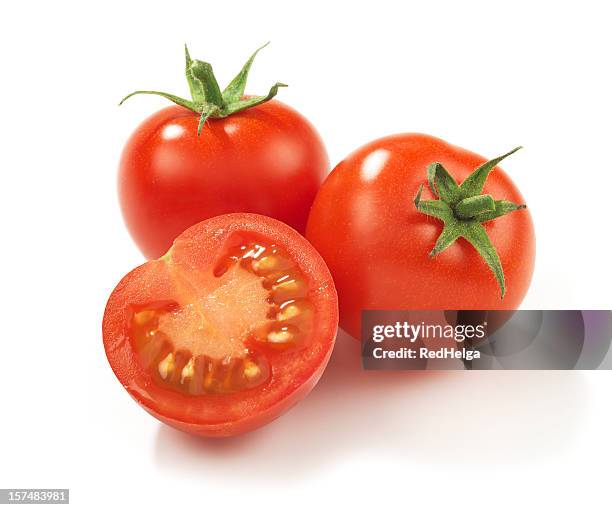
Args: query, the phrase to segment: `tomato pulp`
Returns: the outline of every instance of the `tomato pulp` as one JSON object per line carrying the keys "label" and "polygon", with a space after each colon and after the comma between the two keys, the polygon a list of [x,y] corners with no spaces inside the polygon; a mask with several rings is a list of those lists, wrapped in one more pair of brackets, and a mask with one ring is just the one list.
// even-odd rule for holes
{"label": "tomato pulp", "polygon": [[134,132],[123,150],[119,168],[118,189],[121,208],[128,230],[146,258],[158,258],[168,250],[176,236],[187,228],[204,219],[231,212],[252,212],[276,218],[303,233],[309,210],[319,187],[329,168],[329,160],[323,143],[313,126],[299,113],[281,102],[273,100],[224,118],[209,118],[198,136],[199,115],[181,106],[169,106],[150,116]]}
{"label": "tomato pulp", "polygon": [[[443,230],[443,224],[439,219],[425,215],[414,204],[422,185],[422,199],[429,200],[437,198],[428,187],[427,168],[437,161],[460,183],[485,162],[485,158],[431,136],[420,134],[401,134],[376,140],[362,147],[340,162],[324,182],[313,205],[307,227],[307,237],[323,257],[333,275],[340,302],[340,326],[357,339],[360,335],[360,313],[366,309],[512,309],[518,307],[526,293],[532,277],[535,255],[535,241],[533,224],[529,212],[520,205],[509,214],[481,223],[499,257],[505,276],[505,288],[500,293],[500,285],[483,258],[471,244],[461,237],[432,257],[432,251]],[[508,175],[499,168],[494,169],[486,181],[483,192],[493,197],[523,204],[523,197]]]}
{"label": "tomato pulp", "polygon": [[170,251],[160,259],[145,263],[124,277],[110,296],[103,319],[104,345],[109,362],[118,379],[134,399],[156,418],[178,429],[205,436],[230,436],[251,430],[274,419],[307,394],[319,379],[331,354],[337,329],[337,297],[331,276],[322,259],[306,240],[291,228],[273,219],[254,214],[229,214],[206,220],[190,228],[176,239]]}

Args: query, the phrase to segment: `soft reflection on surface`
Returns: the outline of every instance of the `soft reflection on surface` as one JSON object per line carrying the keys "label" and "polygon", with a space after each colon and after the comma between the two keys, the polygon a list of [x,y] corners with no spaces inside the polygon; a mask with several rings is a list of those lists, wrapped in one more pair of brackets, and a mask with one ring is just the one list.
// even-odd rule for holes
{"label": "soft reflection on surface", "polygon": [[169,140],[173,139],[178,138],[184,133],[184,129],[181,125],[175,124],[171,124],[166,126],[163,130],[162,135],[164,139]]}
{"label": "soft reflection on surface", "polygon": [[431,372],[365,372],[360,368],[359,343],[340,333],[332,360],[321,381],[310,396],[288,413],[266,427],[241,437],[215,440],[192,437],[160,424],[155,453],[158,468],[179,472],[181,476],[212,479],[239,475],[243,481],[295,477],[304,477],[331,464],[363,458],[401,458],[407,462],[477,464],[481,462],[527,464],[561,455],[572,442],[582,426],[587,398],[583,375],[578,372],[551,371]]}
{"label": "soft reflection on surface", "polygon": [[223,125],[224,132],[228,135],[231,135],[237,133],[239,128],[237,123],[228,122]]}
{"label": "soft reflection on surface", "polygon": [[363,180],[368,181],[374,180],[380,173],[391,154],[387,149],[377,149],[366,157],[362,163],[361,174]]}

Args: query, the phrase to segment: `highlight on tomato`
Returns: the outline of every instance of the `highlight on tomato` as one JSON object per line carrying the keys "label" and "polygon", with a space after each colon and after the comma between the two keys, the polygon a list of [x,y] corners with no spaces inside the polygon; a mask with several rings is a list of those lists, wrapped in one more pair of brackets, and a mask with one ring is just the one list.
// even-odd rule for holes
{"label": "highlight on tomato", "polygon": [[332,273],[339,296],[340,310],[340,326],[357,339],[360,335],[361,310],[516,309],[524,298],[532,278],[535,256],[535,237],[533,223],[523,197],[508,175],[496,165],[518,149],[489,161],[479,155],[424,134],[399,134],[374,141],[358,149],[337,165],[324,182],[314,202],[308,222],[306,236],[323,257]]}
{"label": "highlight on tomato", "polygon": [[254,52],[233,80],[222,91],[209,63],[193,59],[185,47],[185,74],[191,96],[190,100],[160,91],[140,90],[128,95],[121,103],[134,95],[149,94],[160,96],[176,104],[155,113],[138,126],[126,144],[120,160],[118,179],[119,200],[126,225],[135,242],[147,258],[158,258],[168,250],[176,236],[195,223],[214,216],[235,212],[252,212],[276,218],[303,233],[310,208],[319,187],[329,169],[329,160],[323,142],[312,124],[294,109],[273,99],[284,83],[275,83],[265,96],[245,96],[244,92],[253,60],[263,47]]}
{"label": "highlight on tomato", "polygon": [[254,429],[273,420],[309,393],[320,377],[328,361],[334,344],[338,321],[337,296],[331,276],[321,257],[303,237],[286,225],[274,219],[254,214],[229,214],[203,221],[183,232],[164,256],[137,267],[122,279],[109,298],[103,320],[103,335],[106,354],[114,373],[131,396],[151,414],[167,424],[183,431],[206,436],[231,436]]}

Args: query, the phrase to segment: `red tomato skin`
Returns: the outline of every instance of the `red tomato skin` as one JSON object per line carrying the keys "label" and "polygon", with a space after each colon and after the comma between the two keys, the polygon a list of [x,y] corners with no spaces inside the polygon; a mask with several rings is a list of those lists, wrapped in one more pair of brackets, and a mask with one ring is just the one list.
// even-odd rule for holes
{"label": "red tomato skin", "polygon": [[[533,224],[529,210],[520,210],[483,224],[500,257],[505,273],[507,292],[502,301],[499,287],[490,269],[469,243],[461,239],[443,252],[432,258],[428,256],[442,230],[442,223],[417,211],[413,201],[420,187],[424,184],[423,199],[434,199],[427,185],[426,168],[431,162],[441,162],[459,183],[487,159],[434,137],[422,134],[399,134],[376,140],[358,149],[337,165],[323,184],[311,209],[306,236],[323,257],[333,275],[340,302],[340,326],[355,338],[360,338],[360,312],[366,309],[514,309],[519,306],[529,287],[535,263],[535,237]],[[484,191],[497,199],[506,199],[524,205],[524,198],[506,173],[498,167],[488,177]]]}
{"label": "red tomato skin", "polygon": [[180,421],[160,414],[151,407],[144,406],[139,400],[135,399],[141,405],[153,416],[167,425],[184,432],[203,437],[220,438],[237,436],[260,428],[275,420],[290,409],[308,395],[317,383],[324,371],[331,354],[330,350],[319,367],[312,375],[310,379],[302,383],[298,389],[274,405],[255,415],[247,417],[242,420],[233,422],[209,424],[200,424]]}
{"label": "red tomato skin", "polygon": [[112,293],[107,303],[102,326],[105,351],[113,372],[130,395],[148,412],[161,421],[175,428],[192,434],[209,437],[225,437],[239,435],[263,426],[281,415],[307,395],[319,380],[331,356],[337,331],[338,319],[338,307],[337,296],[331,275],[323,260],[305,238],[285,224],[271,218],[253,214],[228,214],[200,222],[187,230],[176,239],[173,245],[173,258],[187,264],[212,265],[218,256],[226,239],[234,233],[254,233],[268,238],[284,248],[298,265],[311,286],[308,298],[318,312],[313,328],[312,344],[298,355],[290,351],[277,354],[271,382],[263,387],[226,395],[191,397],[156,386],[150,374],[140,363],[129,339],[130,303],[144,303],[172,297],[172,284],[164,276],[163,269],[166,263],[160,260],[150,261],[134,269],[122,279]]}
{"label": "red tomato skin", "polygon": [[252,212],[276,218],[303,233],[309,210],[318,189],[329,169],[329,160],[323,142],[310,122],[296,111],[279,101],[274,100],[222,119],[210,119],[197,136],[198,114],[179,106],[167,107],[150,116],[135,130],[124,148],[119,165],[118,184],[119,200],[126,225],[135,242],[148,259],[158,258],[167,251],[176,237],[187,228],[207,218],[234,212]]}

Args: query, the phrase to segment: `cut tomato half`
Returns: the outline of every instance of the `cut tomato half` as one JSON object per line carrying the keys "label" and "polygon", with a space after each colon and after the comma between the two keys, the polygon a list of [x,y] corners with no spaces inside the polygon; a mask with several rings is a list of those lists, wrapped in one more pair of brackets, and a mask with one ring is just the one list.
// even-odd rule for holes
{"label": "cut tomato half", "polygon": [[161,258],[141,265],[123,278],[109,298],[103,319],[103,337],[107,357],[116,376],[133,398],[151,414],[169,425],[188,432],[208,436],[230,436],[251,430],[273,420],[306,395],[315,385],[328,362],[336,336],[338,319],[337,297],[331,276],[323,260],[311,245],[293,229],[275,219],[253,214],[229,214],[210,219],[191,227],[177,238],[169,252]]}

